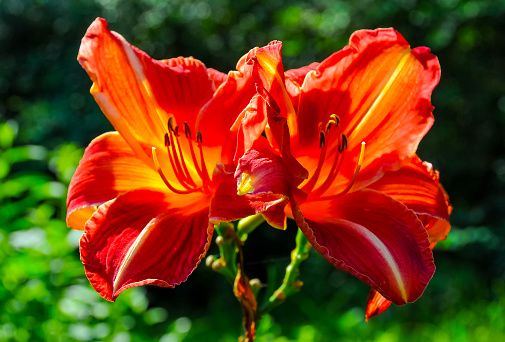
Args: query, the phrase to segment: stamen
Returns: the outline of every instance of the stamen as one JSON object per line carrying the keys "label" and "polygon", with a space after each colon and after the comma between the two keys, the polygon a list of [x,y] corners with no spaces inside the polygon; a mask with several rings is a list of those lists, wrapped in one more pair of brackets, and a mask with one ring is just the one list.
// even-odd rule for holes
{"label": "stamen", "polygon": [[335,124],[337,128],[340,124],[340,118],[335,114],[331,114],[330,116],[331,120],[332,120],[336,122]]}
{"label": "stamen", "polygon": [[202,180],[205,188],[207,185],[205,184],[209,184],[211,183],[206,166],[205,161],[203,154],[202,139],[202,135],[200,130],[197,130],[197,141],[199,149],[200,155],[200,160],[202,175]]}
{"label": "stamen", "polygon": [[168,120],[168,128],[169,132],[173,132],[174,131],[172,121],[173,121],[173,117],[170,117]]}
{"label": "stamen", "polygon": [[[333,182],[336,178],[340,169],[340,168],[343,163],[345,153],[345,149],[343,151],[337,154],[335,151],[336,156],[328,174],[327,175],[325,180],[322,185],[317,188],[310,196],[317,197],[322,196]],[[342,141],[344,136],[342,135]],[[339,144],[342,145],[342,142]],[[339,150],[340,152],[340,147]]]}
{"label": "stamen", "polygon": [[320,142],[320,146],[321,150],[319,159],[317,167],[314,173],[310,179],[302,188],[302,190],[308,193],[310,193],[317,181],[321,172],[321,170],[325,160],[327,149],[327,147],[325,143],[325,139],[324,132],[321,131],[320,134],[321,139]]}
{"label": "stamen", "polygon": [[340,118],[335,114],[331,114],[330,116],[330,120],[327,122],[325,130],[325,133],[328,134],[333,124],[335,127],[339,127],[340,123]]}
{"label": "stamen", "polygon": [[344,150],[348,149],[347,148],[347,138],[345,134],[343,134],[342,137],[343,140],[341,144],[340,144],[338,149],[341,154]]}
{"label": "stamen", "polygon": [[200,130],[197,130],[197,139],[196,139],[198,144],[202,144],[202,135]]}
{"label": "stamen", "polygon": [[152,155],[153,159],[156,169],[166,186],[173,192],[177,194],[188,194],[198,190],[200,189],[183,190],[179,190],[173,187],[165,176],[158,161],[156,153],[156,148],[152,146]]}
{"label": "stamen", "polygon": [[164,138],[164,145],[167,147],[171,146],[170,145],[170,140],[168,134],[169,133],[165,133]]}
{"label": "stamen", "polygon": [[333,120],[329,120],[326,126],[325,132],[327,133],[325,134],[328,134],[332,125],[332,124],[336,125],[336,122]]}
{"label": "stamen", "polygon": [[[180,158],[180,162],[184,171],[184,173],[183,174],[187,183],[193,186],[196,186],[196,184],[193,180],[186,165],[180,144],[179,139],[176,139],[178,151]],[[180,137],[178,132],[179,126],[177,126],[174,133],[176,137]]]}
{"label": "stamen", "polygon": [[365,142],[361,142],[361,149],[359,158],[358,163],[355,170],[354,175],[351,181],[347,187],[344,190],[337,194],[329,196],[321,197],[315,199],[316,201],[321,200],[327,200],[337,198],[342,196],[349,192],[354,184],[357,178],[363,162],[365,150]]}
{"label": "stamen", "polygon": [[325,145],[325,134],[322,130],[320,133],[320,148],[324,147]]}
{"label": "stamen", "polygon": [[187,139],[191,139],[191,132],[188,124],[185,120],[184,125],[184,127],[185,135]]}
{"label": "stamen", "polygon": [[[192,179],[188,179],[188,177],[185,173],[182,168],[181,163],[185,166],[182,153],[180,147],[178,139],[176,139],[177,141],[179,153],[177,153],[176,148],[174,141],[174,137],[172,134],[176,132],[177,128],[173,130],[172,117],[168,121],[168,127],[170,135],[170,139],[172,143],[167,145],[167,150],[174,173],[181,185],[188,189],[195,187],[197,186]],[[183,160],[179,160],[179,156],[181,159]]]}

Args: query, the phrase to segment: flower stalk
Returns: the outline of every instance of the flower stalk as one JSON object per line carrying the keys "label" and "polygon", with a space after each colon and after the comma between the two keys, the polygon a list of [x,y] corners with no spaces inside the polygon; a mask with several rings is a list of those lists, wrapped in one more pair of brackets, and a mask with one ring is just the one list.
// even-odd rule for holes
{"label": "flower stalk", "polygon": [[312,247],[305,236],[299,228],[298,230],[296,240],[296,247],[291,253],[291,262],[286,268],[285,276],[281,285],[261,308],[260,313],[263,314],[267,313],[285,301],[287,297],[295,293],[299,292],[304,283],[297,279],[300,273],[299,268],[302,262],[308,258],[310,249]]}

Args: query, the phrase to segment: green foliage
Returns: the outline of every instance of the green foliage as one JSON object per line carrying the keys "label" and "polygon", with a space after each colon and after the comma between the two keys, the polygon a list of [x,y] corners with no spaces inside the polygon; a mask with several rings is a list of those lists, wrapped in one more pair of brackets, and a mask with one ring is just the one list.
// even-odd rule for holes
{"label": "green foliage", "polygon": [[[305,284],[301,291],[260,321],[257,341],[505,341],[505,175],[505,65],[502,60],[505,43],[500,34],[505,30],[505,1],[443,0],[332,1],[232,0],[203,1],[105,0],[86,1],[31,0],[2,0],[0,8],[0,341],[235,341],[240,332],[240,309],[227,283],[205,267],[199,267],[186,283],[174,289],[147,288],[126,290],[115,303],[106,302],[93,291],[85,277],[77,247],[80,233],[65,227],[66,188],[87,143],[111,127],[88,92],[91,82],[75,60],[82,35],[96,16],[106,17],[112,29],[124,35],[129,41],[158,59],[190,55],[223,72],[234,68],[236,61],[252,47],[263,45],[274,39],[283,41],[284,65],[294,68],[322,60],[346,44],[351,33],[358,29],[394,26],[414,46],[430,46],[442,65],[442,80],[433,95],[435,125],[420,145],[419,154],[441,171],[441,179],[454,205],[452,234],[435,251],[437,271],[423,297],[413,304],[390,308],[387,312],[365,324],[364,310],[367,287],[352,277],[335,269],[314,252],[300,268],[300,278]],[[282,232],[260,227],[249,236],[245,251],[247,276],[269,281],[263,295],[268,297],[280,283],[294,245],[294,229]]]}

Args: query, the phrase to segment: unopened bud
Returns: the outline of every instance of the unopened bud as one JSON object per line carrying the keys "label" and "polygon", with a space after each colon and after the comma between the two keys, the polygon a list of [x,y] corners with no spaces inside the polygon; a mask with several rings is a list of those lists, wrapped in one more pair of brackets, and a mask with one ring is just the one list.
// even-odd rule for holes
{"label": "unopened bud", "polygon": [[221,236],[217,236],[215,241],[218,246],[223,246],[224,244],[224,238]]}
{"label": "unopened bud", "polygon": [[226,262],[221,258],[220,258],[216,260],[212,263],[212,266],[211,266],[214,271],[219,272],[222,268],[226,266]]}
{"label": "unopened bud", "polygon": [[250,285],[253,290],[258,290],[262,288],[262,284],[260,280],[257,278],[253,278],[255,279],[251,279],[249,282]]}
{"label": "unopened bud", "polygon": [[301,281],[297,280],[293,283],[293,287],[298,290],[300,290],[304,283]]}
{"label": "unopened bud", "polygon": [[214,255],[210,255],[206,258],[205,263],[207,267],[212,267],[213,262],[217,259],[215,257]]}
{"label": "unopened bud", "polygon": [[279,301],[282,302],[284,302],[286,298],[286,296],[285,292],[281,290],[276,290],[273,296],[274,297]]}

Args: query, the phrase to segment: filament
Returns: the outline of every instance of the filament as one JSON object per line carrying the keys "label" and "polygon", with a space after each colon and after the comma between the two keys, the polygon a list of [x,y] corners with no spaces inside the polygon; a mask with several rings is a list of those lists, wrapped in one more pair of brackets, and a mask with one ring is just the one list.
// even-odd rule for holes
{"label": "filament", "polygon": [[156,153],[156,148],[152,146],[152,155],[153,159],[156,169],[166,186],[173,192],[177,194],[189,194],[199,189],[185,190],[180,190],[173,187],[165,176],[158,161]]}

